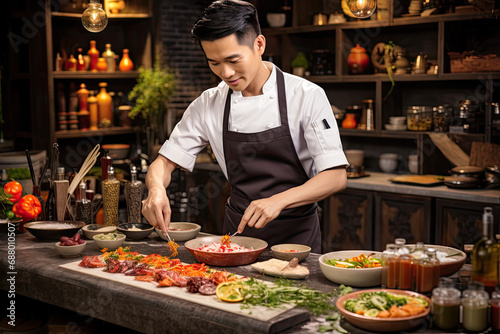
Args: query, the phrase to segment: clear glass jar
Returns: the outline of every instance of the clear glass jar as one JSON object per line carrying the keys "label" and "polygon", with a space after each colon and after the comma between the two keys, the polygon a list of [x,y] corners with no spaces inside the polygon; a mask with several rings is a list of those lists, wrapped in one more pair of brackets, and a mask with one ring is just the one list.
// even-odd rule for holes
{"label": "clear glass jar", "polygon": [[459,290],[453,287],[453,280],[449,278],[441,278],[439,286],[433,290],[431,299],[432,305],[431,307],[435,326],[444,330],[451,330],[457,328],[460,321],[460,307],[461,301],[460,296],[461,294]]}
{"label": "clear glass jar", "polygon": [[397,258],[396,249],[396,244],[387,244],[385,249],[382,254],[382,288],[396,288],[396,279],[397,275],[396,264],[396,256]]}
{"label": "clear glass jar", "polygon": [[107,173],[107,179],[102,182],[103,192],[103,196],[104,218],[106,226],[116,226],[119,224],[118,213],[120,182],[115,179],[114,168],[110,166]]}
{"label": "clear glass jar", "polygon": [[409,106],[407,109],[407,126],[408,130],[417,131],[431,131],[433,127],[433,111],[432,107],[428,106]]}
{"label": "clear glass jar", "polygon": [[490,316],[491,322],[491,326],[494,330],[499,331],[500,331],[500,285],[497,285],[496,289],[492,293],[490,304],[491,315]]}
{"label": "clear glass jar", "polygon": [[463,325],[464,329],[474,332],[480,332],[485,330],[488,326],[488,313],[489,297],[488,293],[484,290],[484,286],[478,282],[473,282],[469,285],[469,289],[464,291],[462,300],[463,314]]}
{"label": "clear glass jar", "polygon": [[126,183],[125,188],[125,192],[127,208],[127,213],[128,223],[140,223],[142,218],[141,214],[142,198],[142,182],[139,180],[137,180],[137,169],[134,165],[131,168],[131,182]]}
{"label": "clear glass jar", "polygon": [[416,267],[416,281],[415,283],[416,291],[422,293],[427,293],[432,291],[432,289],[438,286],[440,277],[440,265],[439,261],[436,256],[436,251],[430,247],[429,249],[425,251],[425,256],[420,259]]}

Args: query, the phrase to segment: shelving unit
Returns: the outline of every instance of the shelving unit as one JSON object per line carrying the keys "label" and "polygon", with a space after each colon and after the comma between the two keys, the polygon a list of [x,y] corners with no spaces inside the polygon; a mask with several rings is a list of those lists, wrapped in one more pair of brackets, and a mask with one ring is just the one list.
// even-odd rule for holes
{"label": "shelving unit", "polygon": [[[388,123],[390,116],[406,116],[406,107],[413,105],[426,105],[435,106],[449,104],[457,108],[459,101],[469,99],[485,104],[485,114],[486,124],[484,133],[460,134],[462,141],[477,141],[500,142],[500,138],[491,133],[491,103],[500,101],[500,93],[496,88],[500,83],[500,72],[451,73],[448,52],[459,52],[475,50],[481,53],[500,53],[498,42],[500,35],[500,9],[487,12],[441,14],[424,17],[394,17],[392,0],[389,5],[389,19],[385,21],[369,19],[317,26],[311,24],[313,15],[322,12],[324,2],[320,0],[305,1],[295,0],[293,4],[293,15],[292,26],[280,28],[264,28],[263,33],[268,41],[265,56],[273,59],[284,71],[291,72],[291,61],[299,51],[310,54],[317,49],[328,49],[333,53],[334,75],[308,76],[307,79],[321,86],[325,91],[332,105],[345,110],[348,105],[361,104],[361,99],[375,99],[375,127],[374,131],[340,129],[345,148],[371,148],[371,154],[383,153],[389,145],[403,145],[404,150],[399,152],[403,157],[411,151],[422,152],[429,141],[426,131],[389,131],[384,129],[384,124]],[[427,60],[438,66],[437,74],[415,74],[393,75],[395,84],[394,91],[383,101],[391,86],[391,81],[386,73],[352,75],[348,73],[347,58],[351,48],[358,44],[367,49],[368,57],[376,43],[388,43],[390,40],[406,50],[406,58],[412,62],[422,51],[428,56]],[[261,22],[265,22],[265,13],[276,10],[271,3],[258,2]],[[426,162],[435,156],[421,154],[420,172],[434,172]],[[372,158],[372,168],[379,168]]]}
{"label": "shelving unit", "polygon": [[[98,91],[100,82],[108,82],[107,92],[123,92],[124,96],[132,89],[139,74],[138,67],[143,66],[147,68],[152,67],[153,59],[154,38],[153,1],[127,1],[125,10],[119,13],[110,13],[106,7],[107,1],[103,4],[108,16],[108,26],[101,32],[96,34],[88,32],[81,24],[81,14],[84,9],[76,9],[62,6],[55,11],[51,11],[51,1],[46,0],[45,4],[46,26],[45,30],[46,42],[46,58],[48,97],[48,113],[49,125],[46,133],[51,142],[62,142],[69,147],[77,144],[81,146],[83,141],[87,140],[93,145],[97,144],[114,143],[114,139],[135,146],[140,129],[136,127],[124,126],[117,126],[110,128],[104,128],[94,131],[70,130],[58,130],[56,123],[58,110],[57,97],[58,86],[64,87],[66,93],[71,83],[78,89],[80,83],[85,83],[88,90]],[[105,44],[110,43],[112,49],[117,56],[117,70],[113,72],[67,71],[54,71],[55,58],[57,53],[69,55],[74,54],[76,59],[77,48],[82,48],[85,55],[88,51],[91,40],[95,40],[97,48],[101,55],[105,49]],[[130,49],[130,56],[134,64],[134,70],[120,73],[118,66],[124,48]]]}

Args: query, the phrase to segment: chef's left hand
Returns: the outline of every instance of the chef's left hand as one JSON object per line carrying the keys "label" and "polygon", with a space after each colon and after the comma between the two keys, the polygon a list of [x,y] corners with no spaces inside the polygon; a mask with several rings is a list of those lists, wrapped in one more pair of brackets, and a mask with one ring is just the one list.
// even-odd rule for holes
{"label": "chef's left hand", "polygon": [[280,200],[276,198],[276,195],[271,197],[252,201],[246,209],[238,227],[238,231],[239,233],[243,232],[244,228],[247,226],[258,228],[263,228],[270,222],[279,216],[279,215],[284,208],[284,204],[282,204]]}

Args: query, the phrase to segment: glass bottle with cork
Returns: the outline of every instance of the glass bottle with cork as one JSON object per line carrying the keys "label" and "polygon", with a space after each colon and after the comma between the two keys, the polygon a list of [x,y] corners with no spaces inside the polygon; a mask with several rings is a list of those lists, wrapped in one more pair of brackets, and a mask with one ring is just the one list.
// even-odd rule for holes
{"label": "glass bottle with cork", "polygon": [[481,240],[475,244],[472,254],[472,281],[477,281],[483,284],[486,290],[489,293],[493,292],[498,282],[498,254],[499,246],[494,236],[494,221],[491,207],[485,207],[483,213],[483,236]]}
{"label": "glass bottle with cork", "polygon": [[91,60],[90,63],[90,70],[94,72],[97,72],[97,61],[99,57],[99,52],[96,47],[96,42],[95,40],[91,40],[90,43],[90,48],[88,52],[88,56],[89,55]]}
{"label": "glass bottle with cork", "polygon": [[112,159],[110,155],[108,150],[104,150],[103,156],[100,158],[101,168],[101,181],[104,182],[108,177],[108,169],[112,164]]}
{"label": "glass bottle with cork", "polygon": [[86,224],[93,224],[93,217],[92,212],[91,203],[86,197],[86,185],[84,181],[79,184],[79,189],[78,196],[76,199],[76,217],[75,217],[77,221],[82,221]]}
{"label": "glass bottle with cork", "polygon": [[113,118],[114,120],[113,111],[113,102],[111,97],[108,93],[106,87],[108,86],[106,82],[99,83],[100,91],[98,95],[96,96],[97,100],[98,107],[99,113],[99,122],[100,126],[113,126]]}
{"label": "glass bottle with cork", "polygon": [[80,88],[76,93],[78,97],[79,101],[79,110],[78,114],[79,124],[79,128],[82,130],[89,130],[90,128],[90,113],[88,109],[88,100],[89,92],[86,88],[86,86],[83,82],[80,86]]}
{"label": "glass bottle with cork", "polygon": [[484,289],[484,285],[478,282],[473,282],[469,285],[469,289],[464,291],[462,300],[463,316],[463,326],[467,331],[478,332],[484,331],[488,326],[488,315],[489,295]]}
{"label": "glass bottle with cork", "polygon": [[108,166],[107,179],[102,182],[103,199],[104,215],[104,222],[106,226],[117,226],[119,223],[118,216],[119,194],[120,186],[120,182],[115,179],[114,169],[112,166]]}
{"label": "glass bottle with cork", "polygon": [[458,328],[460,321],[460,314],[461,294],[459,290],[453,287],[453,280],[449,278],[441,278],[440,282],[438,287],[432,291],[431,304],[432,313],[434,318],[434,323],[437,328],[444,330],[452,330]]}
{"label": "glass bottle with cork", "polygon": [[98,130],[99,119],[98,108],[97,99],[95,95],[94,91],[89,91],[89,96],[87,100],[90,122],[90,129],[91,131]]}
{"label": "glass bottle with cork", "polygon": [[136,166],[131,166],[131,181],[125,185],[125,190],[127,209],[128,223],[141,223],[141,216],[142,194],[143,194],[142,187],[142,182],[139,180],[137,180],[137,170]]}

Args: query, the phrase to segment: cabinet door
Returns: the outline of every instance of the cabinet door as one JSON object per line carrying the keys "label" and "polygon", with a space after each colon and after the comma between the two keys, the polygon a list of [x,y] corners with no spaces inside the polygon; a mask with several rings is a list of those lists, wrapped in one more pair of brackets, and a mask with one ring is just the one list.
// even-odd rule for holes
{"label": "cabinet door", "polygon": [[322,231],[322,248],[323,252],[328,252],[345,249],[372,249],[372,219],[373,197],[371,192],[347,189],[343,192],[331,197],[325,201],[325,207]]}
{"label": "cabinet door", "polygon": [[[493,206],[488,204],[471,202],[457,201],[437,199],[436,204],[436,242],[443,245],[463,249],[464,244],[474,244],[482,237],[482,216],[484,207],[492,207],[496,223],[500,214],[500,206]],[[498,224],[495,224],[495,232],[498,233]]]}
{"label": "cabinet door", "polygon": [[415,243],[419,241],[430,243],[430,228],[429,223],[431,219],[431,199],[422,197],[396,194],[380,193],[376,193],[375,200],[375,218],[376,224],[374,245],[376,250],[383,250],[388,243],[393,243],[395,238],[405,238],[408,244]]}

